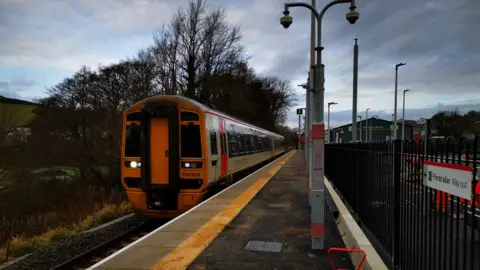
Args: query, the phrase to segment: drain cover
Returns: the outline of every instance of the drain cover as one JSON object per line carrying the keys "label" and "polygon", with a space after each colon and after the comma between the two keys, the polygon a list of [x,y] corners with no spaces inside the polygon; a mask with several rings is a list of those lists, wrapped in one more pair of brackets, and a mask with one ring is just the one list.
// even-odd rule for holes
{"label": "drain cover", "polygon": [[255,241],[249,241],[245,248],[245,250],[259,251],[268,252],[280,252],[283,244],[279,242],[275,242]]}
{"label": "drain cover", "polygon": [[290,204],[268,204],[268,207],[273,208],[289,208],[290,206]]}

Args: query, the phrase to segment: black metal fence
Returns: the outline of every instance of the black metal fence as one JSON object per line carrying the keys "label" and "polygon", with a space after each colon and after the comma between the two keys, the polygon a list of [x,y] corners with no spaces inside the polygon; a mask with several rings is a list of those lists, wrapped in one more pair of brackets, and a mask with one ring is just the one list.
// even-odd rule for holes
{"label": "black metal fence", "polygon": [[[325,150],[325,174],[340,194],[354,216],[392,269],[480,269],[480,206],[479,201],[480,183],[477,187],[480,163],[480,136],[471,141],[463,138],[457,142],[452,138],[427,141],[427,145],[422,141],[399,140],[379,142],[359,143],[327,144]],[[466,184],[444,178],[433,179],[444,184],[468,186],[470,179],[472,194],[468,200],[432,188],[431,177],[424,169],[425,161],[430,161],[464,166],[441,165],[447,167],[466,170],[470,166],[471,177]]]}

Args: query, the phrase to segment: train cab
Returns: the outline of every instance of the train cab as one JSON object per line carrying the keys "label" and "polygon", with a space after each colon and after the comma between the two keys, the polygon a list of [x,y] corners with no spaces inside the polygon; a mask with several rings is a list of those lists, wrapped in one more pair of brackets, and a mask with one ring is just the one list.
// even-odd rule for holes
{"label": "train cab", "polygon": [[124,113],[122,139],[122,159],[121,174],[122,184],[126,191],[135,213],[153,218],[171,218],[177,216],[198,204],[203,198],[211,185],[230,178],[234,174],[267,160],[283,152],[280,147],[284,137],[248,124],[211,109],[193,100],[179,96],[163,96],[150,97],[134,104]]}
{"label": "train cab", "polygon": [[206,154],[205,149],[202,145],[204,140],[203,123],[203,114],[199,107],[178,97],[163,96],[159,98],[150,98],[134,104],[124,115],[124,125],[122,155],[122,183],[135,210],[143,213],[148,211],[152,215],[158,212],[160,217],[176,216],[179,212],[183,212],[193,206],[201,200],[205,192],[204,176],[208,174],[204,165]]}

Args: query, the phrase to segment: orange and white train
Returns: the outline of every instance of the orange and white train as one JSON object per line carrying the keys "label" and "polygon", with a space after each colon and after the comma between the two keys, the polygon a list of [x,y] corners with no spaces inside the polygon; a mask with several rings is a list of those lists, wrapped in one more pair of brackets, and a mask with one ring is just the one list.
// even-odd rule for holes
{"label": "orange and white train", "polygon": [[260,163],[270,160],[284,153],[287,149],[283,136],[260,128],[209,108],[193,100],[180,96],[161,95],[147,98],[134,104],[124,113],[122,143],[121,179],[135,213],[152,218],[172,218],[186,211],[201,202],[212,185],[231,180],[234,175]]}

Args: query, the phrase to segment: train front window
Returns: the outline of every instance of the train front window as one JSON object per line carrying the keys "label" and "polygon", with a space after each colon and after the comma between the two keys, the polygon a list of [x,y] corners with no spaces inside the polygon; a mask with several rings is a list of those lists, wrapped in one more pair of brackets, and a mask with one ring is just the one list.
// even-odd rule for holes
{"label": "train front window", "polygon": [[127,125],[126,128],[125,152],[125,156],[128,157],[139,157],[140,155],[141,134],[140,125]]}
{"label": "train front window", "polygon": [[201,134],[200,130],[200,126],[196,124],[189,123],[188,125],[181,125],[181,158],[201,158],[202,156]]}

